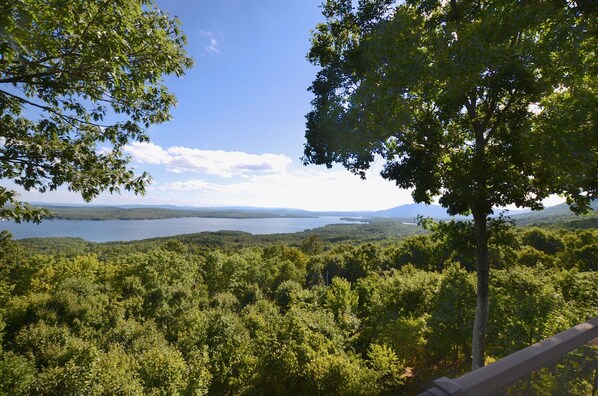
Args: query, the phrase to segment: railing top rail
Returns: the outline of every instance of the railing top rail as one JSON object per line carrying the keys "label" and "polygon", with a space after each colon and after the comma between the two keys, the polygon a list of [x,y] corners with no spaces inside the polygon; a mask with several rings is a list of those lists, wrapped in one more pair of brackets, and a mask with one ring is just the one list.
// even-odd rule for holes
{"label": "railing top rail", "polygon": [[598,337],[598,317],[596,317],[519,351],[505,357],[489,365],[476,370],[455,379],[449,379],[445,377],[433,381],[435,386],[420,394],[419,396],[439,396],[456,395],[463,396],[488,394],[514,382],[529,373],[548,364],[555,359],[588,342]]}

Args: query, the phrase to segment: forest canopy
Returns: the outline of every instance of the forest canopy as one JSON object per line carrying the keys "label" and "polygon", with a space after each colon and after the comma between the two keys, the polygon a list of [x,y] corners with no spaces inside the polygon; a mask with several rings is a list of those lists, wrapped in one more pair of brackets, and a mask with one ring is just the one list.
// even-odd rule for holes
{"label": "forest canopy", "polygon": [[[51,247],[57,240],[36,240],[37,251],[25,241],[12,241],[4,234],[0,246],[0,394],[22,395],[89,394],[167,394],[172,395],[231,394],[336,394],[343,395],[416,394],[425,389],[430,380],[443,376],[454,377],[470,370],[470,338],[475,309],[475,280],[472,257],[455,241],[428,234],[352,245],[322,240],[316,235],[291,243],[247,239],[241,246],[232,239],[218,247],[211,247],[220,234],[194,239],[182,238],[115,244],[87,244],[80,240]],[[491,245],[493,275],[490,284],[492,309],[489,320],[488,360],[497,359],[598,315],[597,230],[551,229],[533,227],[509,231],[509,245]],[[529,386],[547,393],[589,394],[593,378],[590,369],[597,350],[580,349],[544,370],[518,392],[526,394]]]}

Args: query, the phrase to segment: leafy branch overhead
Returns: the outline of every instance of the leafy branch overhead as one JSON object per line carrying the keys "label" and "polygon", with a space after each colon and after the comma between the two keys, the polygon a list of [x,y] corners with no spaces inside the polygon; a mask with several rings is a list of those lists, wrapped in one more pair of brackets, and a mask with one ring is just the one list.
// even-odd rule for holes
{"label": "leafy branch overhead", "polygon": [[[176,104],[176,99],[163,84],[163,76],[170,75],[182,76],[193,62],[183,49],[186,39],[180,28],[180,22],[157,8],[154,2],[145,0],[88,1],[84,2],[51,0],[42,2],[9,0],[0,4],[0,179],[10,180],[27,190],[50,191],[66,184],[70,190],[80,193],[86,201],[104,191],[117,192],[122,188],[142,194],[150,180],[148,173],[135,174],[123,149],[126,143],[147,141],[146,127],[170,120],[169,110]],[[19,201],[9,188],[0,186],[0,216],[21,220],[39,220],[39,214]]]}

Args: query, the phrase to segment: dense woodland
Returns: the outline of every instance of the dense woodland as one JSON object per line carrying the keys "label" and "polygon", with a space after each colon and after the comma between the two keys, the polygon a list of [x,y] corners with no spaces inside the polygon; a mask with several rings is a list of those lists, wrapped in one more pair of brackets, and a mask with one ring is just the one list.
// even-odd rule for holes
{"label": "dense woodland", "polygon": [[[101,394],[124,395],[278,394],[329,395],[416,394],[437,377],[458,375],[470,370],[471,331],[475,310],[475,278],[471,236],[456,223],[445,223],[433,232],[374,241],[359,240],[343,241],[315,233],[281,238],[234,233],[210,233],[130,243],[93,244],[78,240],[12,241],[5,232],[0,243],[0,394],[13,395]],[[491,303],[488,339],[489,362],[598,315],[598,229],[524,228],[504,227],[491,238]],[[523,384],[539,393],[590,394],[594,374],[595,350],[571,355]],[[353,234],[367,238],[367,232]]]}

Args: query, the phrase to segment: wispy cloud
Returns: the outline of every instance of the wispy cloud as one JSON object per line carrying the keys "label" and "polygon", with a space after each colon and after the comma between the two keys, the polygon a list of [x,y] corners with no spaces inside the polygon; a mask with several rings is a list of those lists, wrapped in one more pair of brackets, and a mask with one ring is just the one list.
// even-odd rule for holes
{"label": "wispy cloud", "polygon": [[168,171],[176,173],[183,173],[187,172],[208,174],[228,178],[258,173],[282,173],[292,161],[289,157],[281,154],[251,154],[237,151],[205,150],[176,146],[165,149],[153,143],[141,143],[135,142],[124,149],[130,154],[136,162],[149,164],[164,165]]}
{"label": "wispy cloud", "polygon": [[220,53],[220,49],[218,47],[218,41],[213,33],[209,31],[206,31],[200,30],[199,33],[201,36],[205,37],[209,40],[208,44],[204,47],[205,51],[209,54],[215,54]]}

